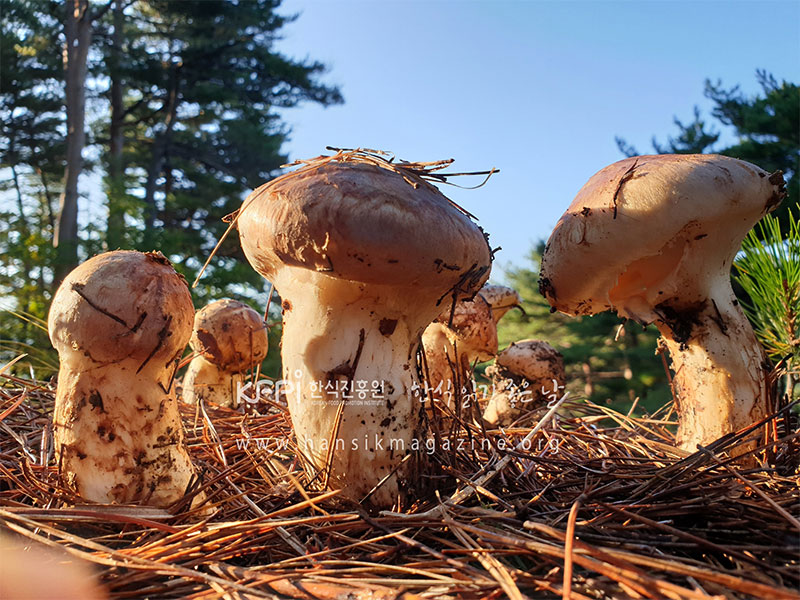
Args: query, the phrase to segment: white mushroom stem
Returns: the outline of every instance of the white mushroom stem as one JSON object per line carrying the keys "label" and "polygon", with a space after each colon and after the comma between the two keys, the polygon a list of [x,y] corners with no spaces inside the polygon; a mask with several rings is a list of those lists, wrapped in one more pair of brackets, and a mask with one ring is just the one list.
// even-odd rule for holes
{"label": "white mushroom stem", "polygon": [[87,500],[106,503],[140,502],[154,506],[167,506],[181,497],[194,474],[194,468],[185,447],[181,419],[171,380],[172,368],[166,371],[160,363],[149,364],[139,371],[140,360],[128,360],[112,364],[94,366],[89,370],[70,354],[61,359],[54,419],[62,471],[68,484]]}
{"label": "white mushroom stem", "polygon": [[[299,449],[310,462],[312,474],[333,488],[342,488],[351,499],[362,500],[383,479],[389,477],[368,499],[373,503],[391,505],[396,498],[402,481],[414,481],[418,457],[412,450],[421,437],[420,403],[415,356],[421,331],[435,314],[416,310],[429,301],[430,291],[425,291],[419,299],[410,291],[401,292],[393,286],[368,286],[327,277],[304,269],[286,268],[275,280],[276,289],[282,290],[283,320],[282,353],[284,378],[292,383],[287,390],[287,398]],[[390,477],[400,458],[412,454]]]}
{"label": "white mushroom stem", "polygon": [[[767,416],[770,406],[768,400],[766,356],[749,323],[733,296],[729,283],[726,279],[714,287],[720,291],[701,305],[657,309],[656,324],[670,352],[674,374],[673,386],[679,417],[677,443],[686,450],[695,451],[697,446],[749,426]],[[739,447],[738,452],[754,447],[756,442]]]}
{"label": "white mushroom stem", "polygon": [[[470,393],[473,382],[472,366],[469,356],[459,346],[459,342],[445,324],[439,323],[432,323],[424,331],[422,340],[425,351],[425,375],[427,383],[427,388],[424,392],[426,401],[442,402],[454,412],[458,413],[463,406],[464,402],[463,396]],[[453,400],[461,398],[462,407],[458,407]]]}
{"label": "white mushroom stem", "polygon": [[237,372],[225,371],[201,355],[193,358],[188,367],[183,380],[183,401],[194,405],[199,400],[233,408],[238,408],[238,392],[244,384],[245,374]]}

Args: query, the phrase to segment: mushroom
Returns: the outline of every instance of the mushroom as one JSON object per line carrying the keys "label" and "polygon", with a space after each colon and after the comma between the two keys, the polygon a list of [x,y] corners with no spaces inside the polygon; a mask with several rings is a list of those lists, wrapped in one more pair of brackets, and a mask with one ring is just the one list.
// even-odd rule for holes
{"label": "mushroom", "polygon": [[189,343],[197,355],[191,360],[183,381],[183,400],[188,403],[209,402],[233,408],[238,407],[238,391],[247,370],[260,363],[267,356],[268,344],[266,325],[261,315],[244,303],[229,299],[222,299],[208,305],[196,313],[194,320],[194,330]]}
{"label": "mushroom", "polygon": [[473,398],[473,364],[490,360],[497,354],[498,344],[496,324],[489,304],[479,293],[474,299],[460,302],[456,306],[450,320],[450,310],[446,311],[425,329],[422,338],[425,355],[427,393],[435,401],[443,401],[450,408],[458,412],[453,400],[461,399],[462,409]]}
{"label": "mushroom", "polygon": [[513,308],[521,308],[522,299],[518,292],[512,288],[505,286],[493,284],[485,284],[479,293],[490,305],[495,324],[497,324],[502,317]]}
{"label": "mushroom", "polygon": [[529,339],[513,343],[499,354],[494,364],[487,368],[486,374],[492,378],[493,391],[483,415],[484,420],[491,425],[507,426],[532,409],[552,400],[562,398],[566,379],[563,356],[545,341]]}
{"label": "mushroom", "polygon": [[69,273],[55,293],[49,313],[49,334],[60,360],[54,419],[54,437],[56,454],[63,482],[86,500],[103,503],[139,503],[165,508],[182,498],[195,473],[187,448],[172,381],[180,358],[190,335],[194,310],[187,284],[162,254],[118,250],[95,256]]}
{"label": "mushroom", "polygon": [[299,450],[307,459],[307,471],[321,485],[340,490],[343,497],[385,506],[410,493],[417,480],[423,457],[422,404],[412,398],[418,386],[416,354],[422,330],[447,306],[475,294],[490,273],[491,253],[482,230],[416,171],[382,161],[362,162],[353,154],[310,163],[257,189],[245,201],[237,219],[241,243],[251,265],[274,285],[282,299],[283,317],[282,358],[284,379],[288,380],[287,399]]}
{"label": "mushroom", "polygon": [[[712,155],[660,155],[629,158],[602,169],[585,184],[554,229],[543,254],[539,289],[554,309],[570,315],[590,315],[614,308],[620,316],[657,326],[670,353],[675,374],[673,384],[679,422],[676,443],[689,451],[750,425],[768,414],[767,359],[734,295],[730,284],[730,267],[745,235],[760,218],[778,206],[785,194],[782,173],[772,175],[751,164],[728,157]],[[753,447],[754,441],[739,446],[740,454]]]}
{"label": "mushroom", "polygon": [[449,408],[454,409],[453,398],[463,398],[465,406],[474,396],[473,368],[476,362],[485,362],[495,357],[498,349],[497,323],[504,314],[520,304],[521,299],[516,291],[504,286],[486,284],[473,299],[460,301],[451,312],[449,307],[438,316],[436,320],[427,327],[422,338],[427,369],[426,376],[429,394],[434,401],[444,401]]}

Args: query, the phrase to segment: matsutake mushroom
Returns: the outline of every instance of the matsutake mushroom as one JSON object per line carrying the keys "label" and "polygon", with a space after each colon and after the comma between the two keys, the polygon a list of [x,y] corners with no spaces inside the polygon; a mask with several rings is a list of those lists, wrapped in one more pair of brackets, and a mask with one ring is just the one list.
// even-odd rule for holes
{"label": "matsutake mushroom", "polygon": [[[657,326],[671,355],[678,416],[677,444],[690,451],[754,423],[768,414],[767,362],[762,348],[733,293],[730,280],[730,267],[745,235],[760,218],[778,206],[786,192],[781,172],[770,174],[747,162],[717,155],[660,155],[628,158],[600,170],[585,184],[555,227],[542,258],[540,289],[553,308],[570,315],[590,315],[614,308],[620,316]],[[737,452],[745,452],[757,443],[753,440],[739,445]]]}
{"label": "matsutake mushroom", "polygon": [[497,330],[490,306],[481,295],[476,295],[474,299],[459,302],[452,313],[452,320],[448,309],[427,327],[423,333],[422,340],[425,356],[426,398],[436,402],[441,401],[456,413],[474,401],[473,378],[473,367],[475,363],[491,360],[496,354],[498,347]]}
{"label": "matsutake mushroom", "polygon": [[183,381],[183,400],[188,403],[209,402],[233,408],[237,408],[240,386],[244,383],[245,372],[261,362],[267,356],[268,344],[266,324],[260,314],[244,303],[229,299],[222,299],[211,303],[197,312],[194,321],[194,329],[190,342],[191,347],[197,355],[191,360]]}
{"label": "matsutake mushroom", "polygon": [[347,498],[387,507],[416,485],[424,454],[418,446],[424,435],[421,417],[423,405],[412,397],[418,386],[416,356],[421,331],[448,305],[475,294],[490,273],[491,253],[483,231],[416,170],[378,160],[360,160],[356,154],[340,155],[331,159],[314,161],[257,189],[246,199],[237,219],[241,244],[252,267],[273,283],[282,298],[283,318],[282,358],[288,405],[300,452],[305,456],[310,475]]}
{"label": "matsutake mushroom", "polygon": [[[498,351],[497,322],[511,309],[520,305],[521,299],[515,290],[501,285],[485,285],[473,299],[460,301],[452,310],[448,307],[426,328],[422,338],[425,357],[427,388],[426,395],[434,401],[442,401],[454,412],[476,400],[473,370],[475,363],[488,361],[495,357]],[[461,407],[454,406],[455,399],[460,399]]]}
{"label": "matsutake mushroom", "polygon": [[492,425],[507,426],[532,410],[563,396],[566,379],[563,356],[545,341],[529,339],[512,343],[508,348],[499,353],[494,364],[485,369],[487,376],[491,377],[493,392],[485,409],[483,417],[486,422]]}
{"label": "matsutake mushroom", "polygon": [[118,251],[97,255],[70,272],[54,295],[49,315],[49,334],[60,360],[54,419],[54,441],[63,482],[87,500],[103,503],[138,503],[161,507],[173,504],[185,494],[195,472],[184,442],[184,433],[172,382],[179,360],[190,336],[194,310],[187,284],[162,254]]}
{"label": "matsutake mushroom", "polygon": [[494,284],[486,284],[481,289],[479,293],[482,298],[486,300],[490,307],[494,321],[497,324],[503,316],[511,310],[516,308],[522,311],[522,299],[519,293],[512,288],[506,286]]}

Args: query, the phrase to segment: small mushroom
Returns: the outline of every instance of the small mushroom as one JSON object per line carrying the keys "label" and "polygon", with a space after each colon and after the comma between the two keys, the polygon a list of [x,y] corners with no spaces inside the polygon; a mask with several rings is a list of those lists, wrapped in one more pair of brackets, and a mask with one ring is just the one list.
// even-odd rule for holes
{"label": "small mushroom", "polygon": [[[760,218],[778,206],[785,194],[782,173],[770,174],[744,161],[713,155],[660,155],[629,158],[602,169],[585,184],[553,231],[542,258],[540,289],[553,308],[570,315],[590,315],[614,308],[620,316],[657,326],[671,355],[678,416],[677,444],[690,451],[754,423],[769,413],[766,357],[733,293],[730,281],[730,266],[746,234]],[[755,443],[741,444],[736,452],[745,452]]]}
{"label": "small mushroom", "polygon": [[485,284],[479,293],[488,303],[491,307],[492,315],[496,324],[498,323],[503,316],[511,310],[515,308],[521,309],[522,299],[518,292],[512,288],[505,286],[493,284]]}
{"label": "small mushroom", "polygon": [[505,426],[509,425],[531,410],[545,403],[562,397],[566,379],[563,356],[545,341],[530,339],[514,342],[499,354],[494,364],[487,368],[486,374],[491,377],[493,392],[482,416],[488,424]]}
{"label": "small mushroom", "polygon": [[234,408],[238,407],[238,391],[245,378],[245,372],[261,362],[267,356],[268,342],[266,325],[261,315],[244,303],[229,299],[223,299],[211,303],[196,313],[194,321],[194,330],[189,344],[196,354],[190,363],[183,381],[183,401],[193,404],[202,401]]}
{"label": "small mushroom", "polygon": [[63,281],[54,296],[49,315],[49,334],[60,360],[54,419],[54,442],[63,482],[86,500],[103,503],[136,503],[165,507],[182,498],[195,472],[186,445],[173,382],[179,359],[189,338],[194,311],[187,284],[162,254],[115,250],[95,257],[78,266]]}
{"label": "small mushroom", "polygon": [[521,299],[518,293],[511,288],[487,283],[473,299],[460,301],[451,312],[450,306],[438,316],[436,320],[427,327],[422,338],[427,368],[428,394],[436,401],[443,401],[453,410],[453,398],[464,398],[466,402],[474,398],[473,368],[476,362],[485,362],[496,356],[498,348],[497,323],[512,308],[519,307]]}
{"label": "small mushroom", "polygon": [[473,367],[476,362],[484,362],[492,359],[496,355],[498,347],[497,330],[491,307],[480,293],[473,299],[457,303],[450,320],[450,310],[446,311],[425,329],[422,340],[425,353],[427,392],[434,401],[442,401],[450,408],[455,410],[454,400],[459,399],[465,406],[473,397]]}
{"label": "small mushroom", "polygon": [[418,386],[416,354],[422,330],[448,305],[473,295],[488,278],[492,257],[484,233],[438,190],[410,169],[379,161],[345,160],[339,156],[323,161],[314,161],[257,189],[246,199],[237,219],[242,249],[253,267],[273,284],[283,300],[282,362],[288,405],[299,448],[311,477],[320,485],[341,491],[341,496],[377,506],[389,506],[412,493],[425,457],[417,446],[425,438],[421,417],[423,406],[413,395]]}

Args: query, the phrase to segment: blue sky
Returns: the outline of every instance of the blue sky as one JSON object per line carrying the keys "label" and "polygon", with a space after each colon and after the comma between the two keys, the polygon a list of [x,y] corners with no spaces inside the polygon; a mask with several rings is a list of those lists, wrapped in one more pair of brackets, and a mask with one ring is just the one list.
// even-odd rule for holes
{"label": "blue sky", "polygon": [[651,152],[650,139],[655,133],[662,141],[675,132],[673,116],[689,122],[696,104],[708,115],[709,104],[703,96],[705,78],[720,79],[727,88],[739,83],[748,95],[758,91],[754,70],[765,67],[779,79],[800,81],[800,1],[625,2],[531,1],[445,1],[285,0],[281,11],[301,14],[286,30],[278,48],[287,55],[321,61],[331,67],[324,81],[342,86],[345,104],[325,109],[310,104],[282,112],[293,133],[285,149],[294,160],[323,154],[325,146],[384,148],[409,161],[456,158],[455,169],[469,171],[496,167],[501,170],[485,187],[469,192],[446,186],[442,191],[479,217],[493,244],[502,246],[493,279],[501,280],[504,266],[523,263],[533,242],[546,237],[579,188],[595,171],[621,158],[613,137],[621,135],[643,152]]}

